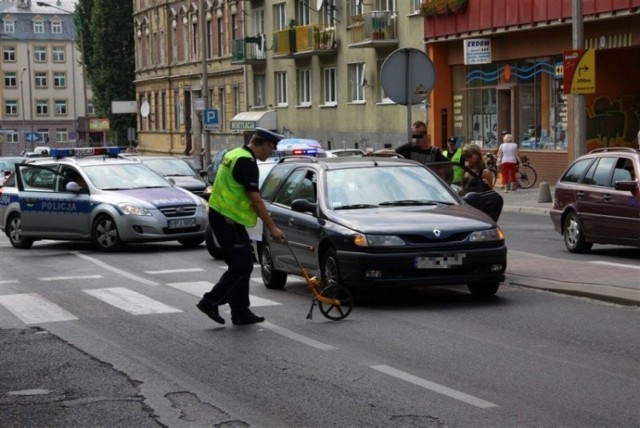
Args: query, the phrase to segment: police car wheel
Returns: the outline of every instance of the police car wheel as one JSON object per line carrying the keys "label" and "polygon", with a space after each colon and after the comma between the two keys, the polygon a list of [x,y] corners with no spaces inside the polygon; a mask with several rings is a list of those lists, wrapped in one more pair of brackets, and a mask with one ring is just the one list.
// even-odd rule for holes
{"label": "police car wheel", "polygon": [[122,245],[115,222],[110,216],[102,215],[95,220],[92,230],[92,240],[96,249],[107,252],[117,251]]}
{"label": "police car wheel", "polygon": [[205,232],[205,241],[207,250],[211,256],[215,259],[223,259],[223,254],[222,250],[218,245],[216,241],[214,236],[213,231],[210,225],[208,225]]}
{"label": "police car wheel", "polygon": [[184,246],[187,247],[197,247],[205,240],[203,236],[202,238],[189,238],[179,239],[178,242]]}
{"label": "police car wheel", "polygon": [[34,240],[23,236],[21,228],[21,217],[19,214],[15,213],[10,216],[8,220],[7,235],[13,247],[20,249],[29,249],[33,244]]}

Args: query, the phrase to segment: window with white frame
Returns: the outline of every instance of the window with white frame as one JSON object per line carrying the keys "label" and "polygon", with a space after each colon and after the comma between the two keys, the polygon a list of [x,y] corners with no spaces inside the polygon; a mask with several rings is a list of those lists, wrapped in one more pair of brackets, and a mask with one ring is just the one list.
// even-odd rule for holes
{"label": "window with white frame", "polygon": [[286,3],[281,3],[273,6],[274,10],[273,19],[274,19],[273,28],[276,31],[282,30],[287,28],[288,26],[286,10]]}
{"label": "window with white frame", "polygon": [[337,91],[336,68],[334,67],[326,67],[322,69],[322,101],[324,105],[337,105]]}
{"label": "window with white frame", "polygon": [[5,143],[18,143],[18,131],[15,129],[9,129],[5,130]]}
{"label": "window with white frame", "polygon": [[17,77],[16,72],[5,72],[4,75],[4,86],[7,88],[13,88],[17,87]]}
{"label": "window with white frame", "polygon": [[18,112],[18,104],[17,100],[5,100],[5,105],[4,112],[5,110],[5,115],[10,116],[17,116]]}
{"label": "window with white frame", "polygon": [[46,60],[46,47],[38,46],[39,47],[34,47],[34,58],[35,62],[45,62]]}
{"label": "window with white frame", "polygon": [[69,141],[69,137],[68,139],[69,134],[67,129],[63,128],[59,128],[57,129],[56,130],[56,142],[61,143],[65,143]]}
{"label": "window with white frame", "polygon": [[365,98],[365,63],[359,63],[355,64],[348,64],[349,92],[349,102],[362,102],[366,101]]}
{"label": "window with white frame", "polygon": [[275,84],[275,100],[277,106],[285,106],[288,104],[288,100],[287,96],[288,92],[287,87],[287,72],[275,72],[274,76]]}
{"label": "window with white frame", "polygon": [[217,19],[217,28],[218,32],[217,33],[218,41],[217,45],[218,51],[218,56],[224,56],[225,52],[224,35],[224,20],[222,17]]}
{"label": "window with white frame", "polygon": [[309,0],[297,0],[296,5],[296,15],[297,25],[309,25],[310,21],[310,8],[312,7]]}
{"label": "window with white frame", "polygon": [[49,130],[45,128],[38,128],[36,132],[38,133],[40,137],[39,141],[41,141],[47,143],[49,142]]}
{"label": "window with white frame", "polygon": [[350,0],[349,3],[348,8],[348,12],[349,22],[353,22],[353,17],[360,16],[362,16],[363,12],[363,2],[360,0]]}
{"label": "window with white frame", "polygon": [[310,106],[312,102],[311,96],[312,92],[311,83],[311,71],[308,69],[301,69],[297,71],[297,87],[298,105],[303,106]]}
{"label": "window with white frame", "polygon": [[65,48],[63,47],[58,46],[56,47],[52,47],[52,61],[58,63],[66,62],[65,61]]}
{"label": "window with white frame", "polygon": [[42,116],[50,114],[49,113],[49,104],[48,100],[36,100],[36,115]]}
{"label": "window with white frame", "polygon": [[[393,100],[390,99],[382,87],[382,85],[380,85],[380,91],[379,102],[384,103],[393,103]],[[381,72],[383,63],[384,63],[384,59],[377,61],[377,76],[381,76]]]}
{"label": "window with white frame", "polygon": [[36,72],[35,75],[35,84],[36,88],[46,88],[48,85],[47,76],[47,72]]}
{"label": "window with white frame", "polygon": [[333,27],[337,23],[336,14],[337,9],[336,2],[338,0],[323,0],[322,14],[323,22],[325,27]]}
{"label": "window with white frame", "polygon": [[424,2],[424,0],[410,0],[410,10],[414,13],[420,12],[422,6]]}
{"label": "window with white frame", "polygon": [[3,61],[8,62],[15,62],[16,60],[16,48],[14,47],[4,47],[3,50]]}
{"label": "window with white frame", "polygon": [[62,32],[62,22],[58,20],[56,21],[52,21],[51,24],[51,30],[52,34],[61,34]]}
{"label": "window with white frame", "polygon": [[262,107],[266,105],[265,90],[265,74],[254,74],[254,106],[258,107]]}
{"label": "window with white frame", "polygon": [[3,21],[3,32],[6,33],[14,33],[15,31],[15,21],[12,19],[8,19]]}
{"label": "window with white frame", "polygon": [[33,21],[33,32],[37,34],[43,34],[44,32],[45,27],[44,25],[44,21],[40,19]]}
{"label": "window with white frame", "polygon": [[397,0],[377,0],[376,9],[376,10],[391,11],[397,11]]}
{"label": "window with white frame", "polygon": [[58,116],[67,115],[67,101],[65,100],[55,100],[54,103],[54,114]]}
{"label": "window with white frame", "polygon": [[54,72],[53,75],[53,84],[54,88],[65,88],[66,86],[66,72]]}

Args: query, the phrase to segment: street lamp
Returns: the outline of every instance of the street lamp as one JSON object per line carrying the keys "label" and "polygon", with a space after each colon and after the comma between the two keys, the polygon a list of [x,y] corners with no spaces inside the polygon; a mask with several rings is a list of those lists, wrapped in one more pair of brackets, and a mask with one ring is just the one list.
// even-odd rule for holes
{"label": "street lamp", "polygon": [[[84,115],[85,119],[84,123],[85,135],[85,144],[87,144],[88,126],[88,103],[86,77],[85,55],[84,44],[84,38],[81,33],[79,36],[78,33],[83,31],[81,18],[80,21],[80,28],[75,28],[75,38],[74,42],[78,42],[81,55],[82,58],[80,63],[82,68],[83,98]],[[72,70],[73,87],[74,107],[75,136],[77,142],[79,134],[78,117],[76,105],[75,70],[75,59],[72,51],[72,59],[73,63]],[[72,15],[75,13],[68,10],[52,4],[39,1],[35,4],[41,7],[49,7]]]}
{"label": "street lamp", "polygon": [[24,93],[23,76],[24,72],[28,69],[25,67],[22,68],[20,75],[21,100],[21,107],[22,125],[22,129],[24,146],[24,150],[26,153],[27,149],[26,129],[25,124]]}

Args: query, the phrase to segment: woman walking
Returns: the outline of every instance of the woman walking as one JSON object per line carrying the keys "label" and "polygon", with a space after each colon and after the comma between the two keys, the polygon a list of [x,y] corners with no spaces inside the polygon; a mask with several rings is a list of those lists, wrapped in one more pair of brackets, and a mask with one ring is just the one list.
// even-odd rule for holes
{"label": "woman walking", "polygon": [[498,161],[500,165],[502,182],[504,191],[507,192],[511,189],[515,191],[517,187],[516,177],[516,173],[519,156],[518,147],[511,134],[505,134],[503,138],[503,143],[499,146],[498,153]]}

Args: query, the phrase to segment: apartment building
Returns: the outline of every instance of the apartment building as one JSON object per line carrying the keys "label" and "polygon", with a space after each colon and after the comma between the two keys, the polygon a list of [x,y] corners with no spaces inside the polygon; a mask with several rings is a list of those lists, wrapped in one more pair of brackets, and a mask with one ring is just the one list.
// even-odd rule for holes
{"label": "apartment building", "polygon": [[80,146],[89,144],[92,139],[89,130],[87,110],[92,111],[91,94],[84,83],[80,52],[75,43],[76,35],[72,17],[74,3],[54,0],[40,4],[27,0],[0,1],[0,48],[2,55],[0,62],[0,73],[2,80],[0,87],[0,124],[3,140],[2,155],[15,155],[42,145],[50,147],[76,145]]}

